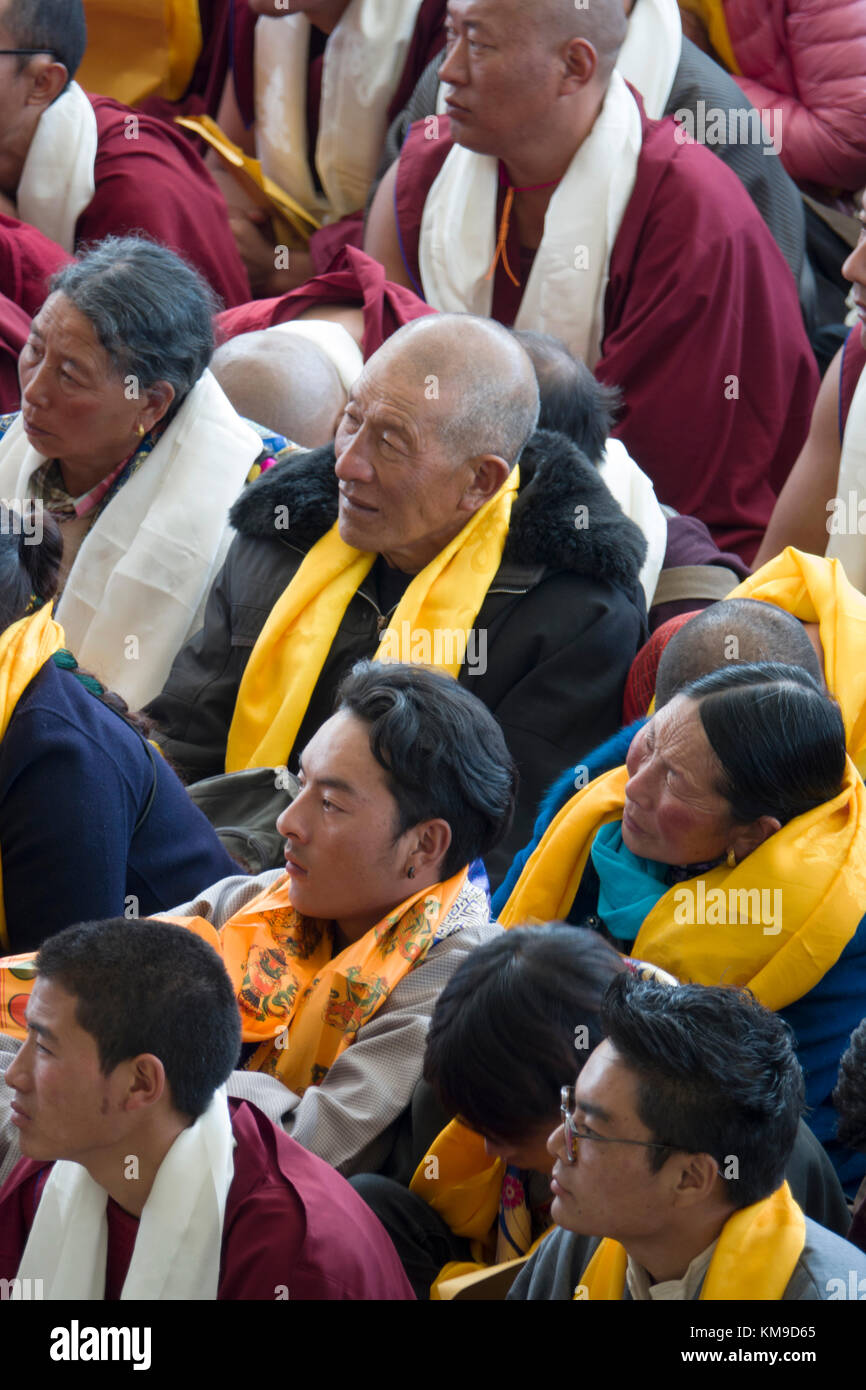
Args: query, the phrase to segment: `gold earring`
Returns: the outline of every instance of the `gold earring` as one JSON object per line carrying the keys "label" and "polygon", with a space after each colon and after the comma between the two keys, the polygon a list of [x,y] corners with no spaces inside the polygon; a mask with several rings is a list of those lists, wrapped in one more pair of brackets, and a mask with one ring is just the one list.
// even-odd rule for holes
{"label": "gold earring", "polygon": [[145,428],[143,424],[139,423],[137,429],[138,434],[139,438],[143,438],[146,432]]}
{"label": "gold earring", "polygon": [[730,848],[727,853],[727,867],[731,869],[735,868],[737,865],[737,861],[734,849]]}

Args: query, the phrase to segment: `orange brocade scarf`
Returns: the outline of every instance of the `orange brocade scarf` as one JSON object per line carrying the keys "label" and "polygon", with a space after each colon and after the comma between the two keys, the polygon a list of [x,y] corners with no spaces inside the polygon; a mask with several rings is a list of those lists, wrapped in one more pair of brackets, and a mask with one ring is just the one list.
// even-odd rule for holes
{"label": "orange brocade scarf", "polygon": [[219,933],[222,955],[238,995],[244,1042],[261,1042],[248,1067],[272,1074],[298,1094],[321,1082],[336,1059],[355,1039],[360,1028],[373,1016],[407,973],[423,960],[467,880],[465,868],[451,879],[408,897],[358,940],[333,957],[334,928],[331,922],[303,917],[290,904],[288,876],[282,877],[226,923]]}
{"label": "orange brocade scarf", "polygon": [[[272,1074],[300,1096],[310,1086],[320,1083],[337,1057],[354,1041],[360,1028],[376,1013],[402,979],[423,960],[465,886],[468,872],[464,868],[453,877],[407,898],[360,938],[333,957],[334,929],[332,922],[304,917],[290,905],[288,876],[282,876],[217,930],[202,917],[158,917],[197,932],[221,954],[236,991],[240,1008],[243,1041],[261,1043],[248,1066]],[[22,1039],[25,1035],[24,1013],[35,975],[35,953],[0,959],[0,1031]]]}

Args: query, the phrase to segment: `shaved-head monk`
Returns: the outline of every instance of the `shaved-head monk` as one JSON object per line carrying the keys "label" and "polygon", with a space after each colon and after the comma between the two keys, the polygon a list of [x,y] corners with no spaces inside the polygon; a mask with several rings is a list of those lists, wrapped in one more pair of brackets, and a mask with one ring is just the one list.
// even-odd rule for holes
{"label": "shaved-head monk", "polygon": [[238,536],[212,590],[202,631],[181,650],[163,692],[150,706],[167,753],[190,777],[291,762],[330,710],[340,677],[361,657],[432,664],[453,674],[495,713],[520,770],[521,790],[514,829],[486,864],[493,878],[526,836],[532,809],[553,772],[616,728],[626,670],[644,629],[643,597],[637,584],[646,544],[583,454],[561,435],[535,431],[539,397],[531,360],[512,335],[489,319],[432,314],[399,330],[369,359],[352,388],[333,444],[275,467],[247,489],[230,514]]}
{"label": "shaved-head monk", "polygon": [[267,421],[267,426],[309,450],[332,441],[346,402],[346,391],[337,367],[316,341],[282,326],[236,336],[217,349],[211,362],[211,370],[237,412],[246,418]]}
{"label": "shaved-head monk", "polygon": [[449,52],[439,76],[446,87],[446,116],[415,124],[398,161],[382,181],[370,212],[364,248],[383,263],[389,279],[416,288],[435,308],[488,314],[505,324],[553,333],[624,394],[625,409],[616,432],[654,482],[659,500],[705,520],[719,544],[753,556],[778,491],[805,436],[818,381],[790,270],[741,184],[706,150],[688,142],[673,121],[647,122],[640,99],[613,68],[627,27],[622,0],[599,0],[579,9],[569,0],[449,0]]}
{"label": "shaved-head monk", "polygon": [[36,227],[69,254],[108,236],[142,232],[186,258],[208,281],[228,306],[249,299],[248,281],[230,230],[225,202],[189,141],[172,127],[103,96],[87,96],[73,79],[85,50],[86,32],[82,0],[0,0],[0,210]]}

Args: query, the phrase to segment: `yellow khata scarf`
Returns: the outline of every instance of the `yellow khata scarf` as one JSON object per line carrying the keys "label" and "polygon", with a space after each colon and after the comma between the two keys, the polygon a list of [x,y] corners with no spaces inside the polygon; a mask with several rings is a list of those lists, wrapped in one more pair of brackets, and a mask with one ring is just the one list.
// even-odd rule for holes
{"label": "yellow khata scarf", "polygon": [[866,773],[866,597],[849,582],[840,561],[811,555],[788,547],[730,593],[729,598],[750,598],[773,603],[805,623],[817,623],[824,652],[825,679],[829,691],[839,703],[845,725],[847,749],[862,775]]}
{"label": "yellow khata scarf", "polygon": [[[64,630],[51,618],[52,604],[47,604],[33,615],[19,620],[6,629],[0,637],[0,741],[4,736],[19,699],[33,678],[54,653],[65,646]],[[0,863],[0,947],[8,952],[9,944],[2,893],[2,863]]]}
{"label": "yellow khata scarf", "polygon": [[485,1150],[483,1137],[456,1118],[442,1130],[418,1166],[410,1184],[410,1191],[422,1198],[438,1213],[456,1235],[470,1239],[473,1260],[469,1262],[450,1262],[444,1266],[431,1289],[432,1300],[450,1299],[477,1276],[493,1274],[504,1265],[528,1256],[540,1241],[531,1242],[531,1214],[523,1191],[509,1189],[509,1174],[501,1158],[491,1159]]}
{"label": "yellow khata scarf", "polygon": [[260,206],[266,209],[271,217],[273,234],[277,244],[299,247],[307,245],[313,232],[322,226],[321,222],[262,171],[261,160],[247,154],[226,136],[212,117],[203,115],[197,117],[175,116],[175,123],[195,133],[218,154],[241,188]]}
{"label": "yellow khata scarf", "polygon": [[[734,1213],[723,1227],[700,1293],[700,1300],[781,1301],[805,1245],[805,1223],[803,1215],[786,1182],[768,1198]],[[606,1237],[601,1243],[587,1266],[575,1291],[574,1298],[580,1300],[621,1300],[625,1288],[627,1259],[626,1251],[619,1242]]]}
{"label": "yellow khata scarf", "polygon": [[[668,889],[645,919],[631,953],[668,971],[681,981],[749,988],[763,1005],[777,1012],[808,993],[835,963],[857,929],[866,905],[866,787],[849,757],[843,788],[836,798],[788,823],[732,869],[724,864]],[[562,919],[569,913],[596,832],[602,824],[621,818],[627,771],[619,767],[581,789],[555,818],[528,861],[500,917],[503,926]]]}
{"label": "yellow khata scarf", "polygon": [[551,822],[526,864],[499,917],[502,926],[536,924],[565,919],[570,911],[584,872],[595,833],[603,824],[621,819],[628,774],[624,765],[596,779],[571,798]]}
{"label": "yellow khata scarf", "polygon": [[705,24],[713,49],[730,73],[741,74],[741,69],[737,62],[728,30],[724,9],[724,0],[679,0],[679,7],[696,15]]}
{"label": "yellow khata scarf", "polygon": [[[323,1079],[333,1062],[355,1039],[360,1028],[374,1015],[405,975],[425,958],[438,930],[468,880],[465,868],[448,880],[406,898],[359,940],[332,958],[335,931],[331,922],[301,916],[291,905],[289,876],[282,877],[234,916],[219,931],[220,951],[236,990],[241,1014],[243,1042],[261,1042],[248,1066],[275,1076],[299,1095]],[[208,925],[200,919],[166,918],[197,930]]]}
{"label": "yellow khata scarf", "polygon": [[442,1130],[419,1165],[410,1183],[410,1191],[423,1198],[457,1236],[480,1242],[486,1240],[497,1217],[505,1165],[500,1158],[491,1159],[485,1150],[483,1137],[455,1118]]}
{"label": "yellow khata scarf", "polygon": [[[284,763],[289,756],[315,686],[348,604],[377,558],[343,543],[336,522],[307,554],[291,582],[272,609],[254,647],[241,682],[227,745],[226,772]],[[519,487],[519,469],[515,467],[502,487],[474,515],[452,541],[410,582],[373,659],[393,661],[414,661],[439,667],[456,677],[464,658],[468,636],[502,558],[514,498]]]}
{"label": "yellow khata scarf", "polygon": [[132,107],[153,93],[174,102],[182,97],[188,86],[202,47],[202,31],[198,0],[137,0],[118,5],[116,0],[84,0],[88,36],[87,50],[77,74],[80,85],[87,91],[105,95]]}

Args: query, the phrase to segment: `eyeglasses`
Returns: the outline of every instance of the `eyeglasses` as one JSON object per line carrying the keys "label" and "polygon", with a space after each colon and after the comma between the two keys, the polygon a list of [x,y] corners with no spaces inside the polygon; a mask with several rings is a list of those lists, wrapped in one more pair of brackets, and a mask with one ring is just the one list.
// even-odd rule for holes
{"label": "eyeglasses", "polygon": [[575,1095],[574,1086],[562,1086],[561,1091],[561,1111],[566,1140],[566,1150],[569,1164],[576,1162],[576,1142],[584,1140],[595,1142],[624,1144],[668,1151],[673,1151],[671,1145],[653,1141],[640,1141],[602,1136],[587,1130],[585,1126],[577,1126],[574,1121]]}
{"label": "eyeglasses", "polygon": [[34,56],[44,54],[54,57],[58,56],[53,51],[45,48],[16,48],[14,49],[0,49],[0,56]]}

